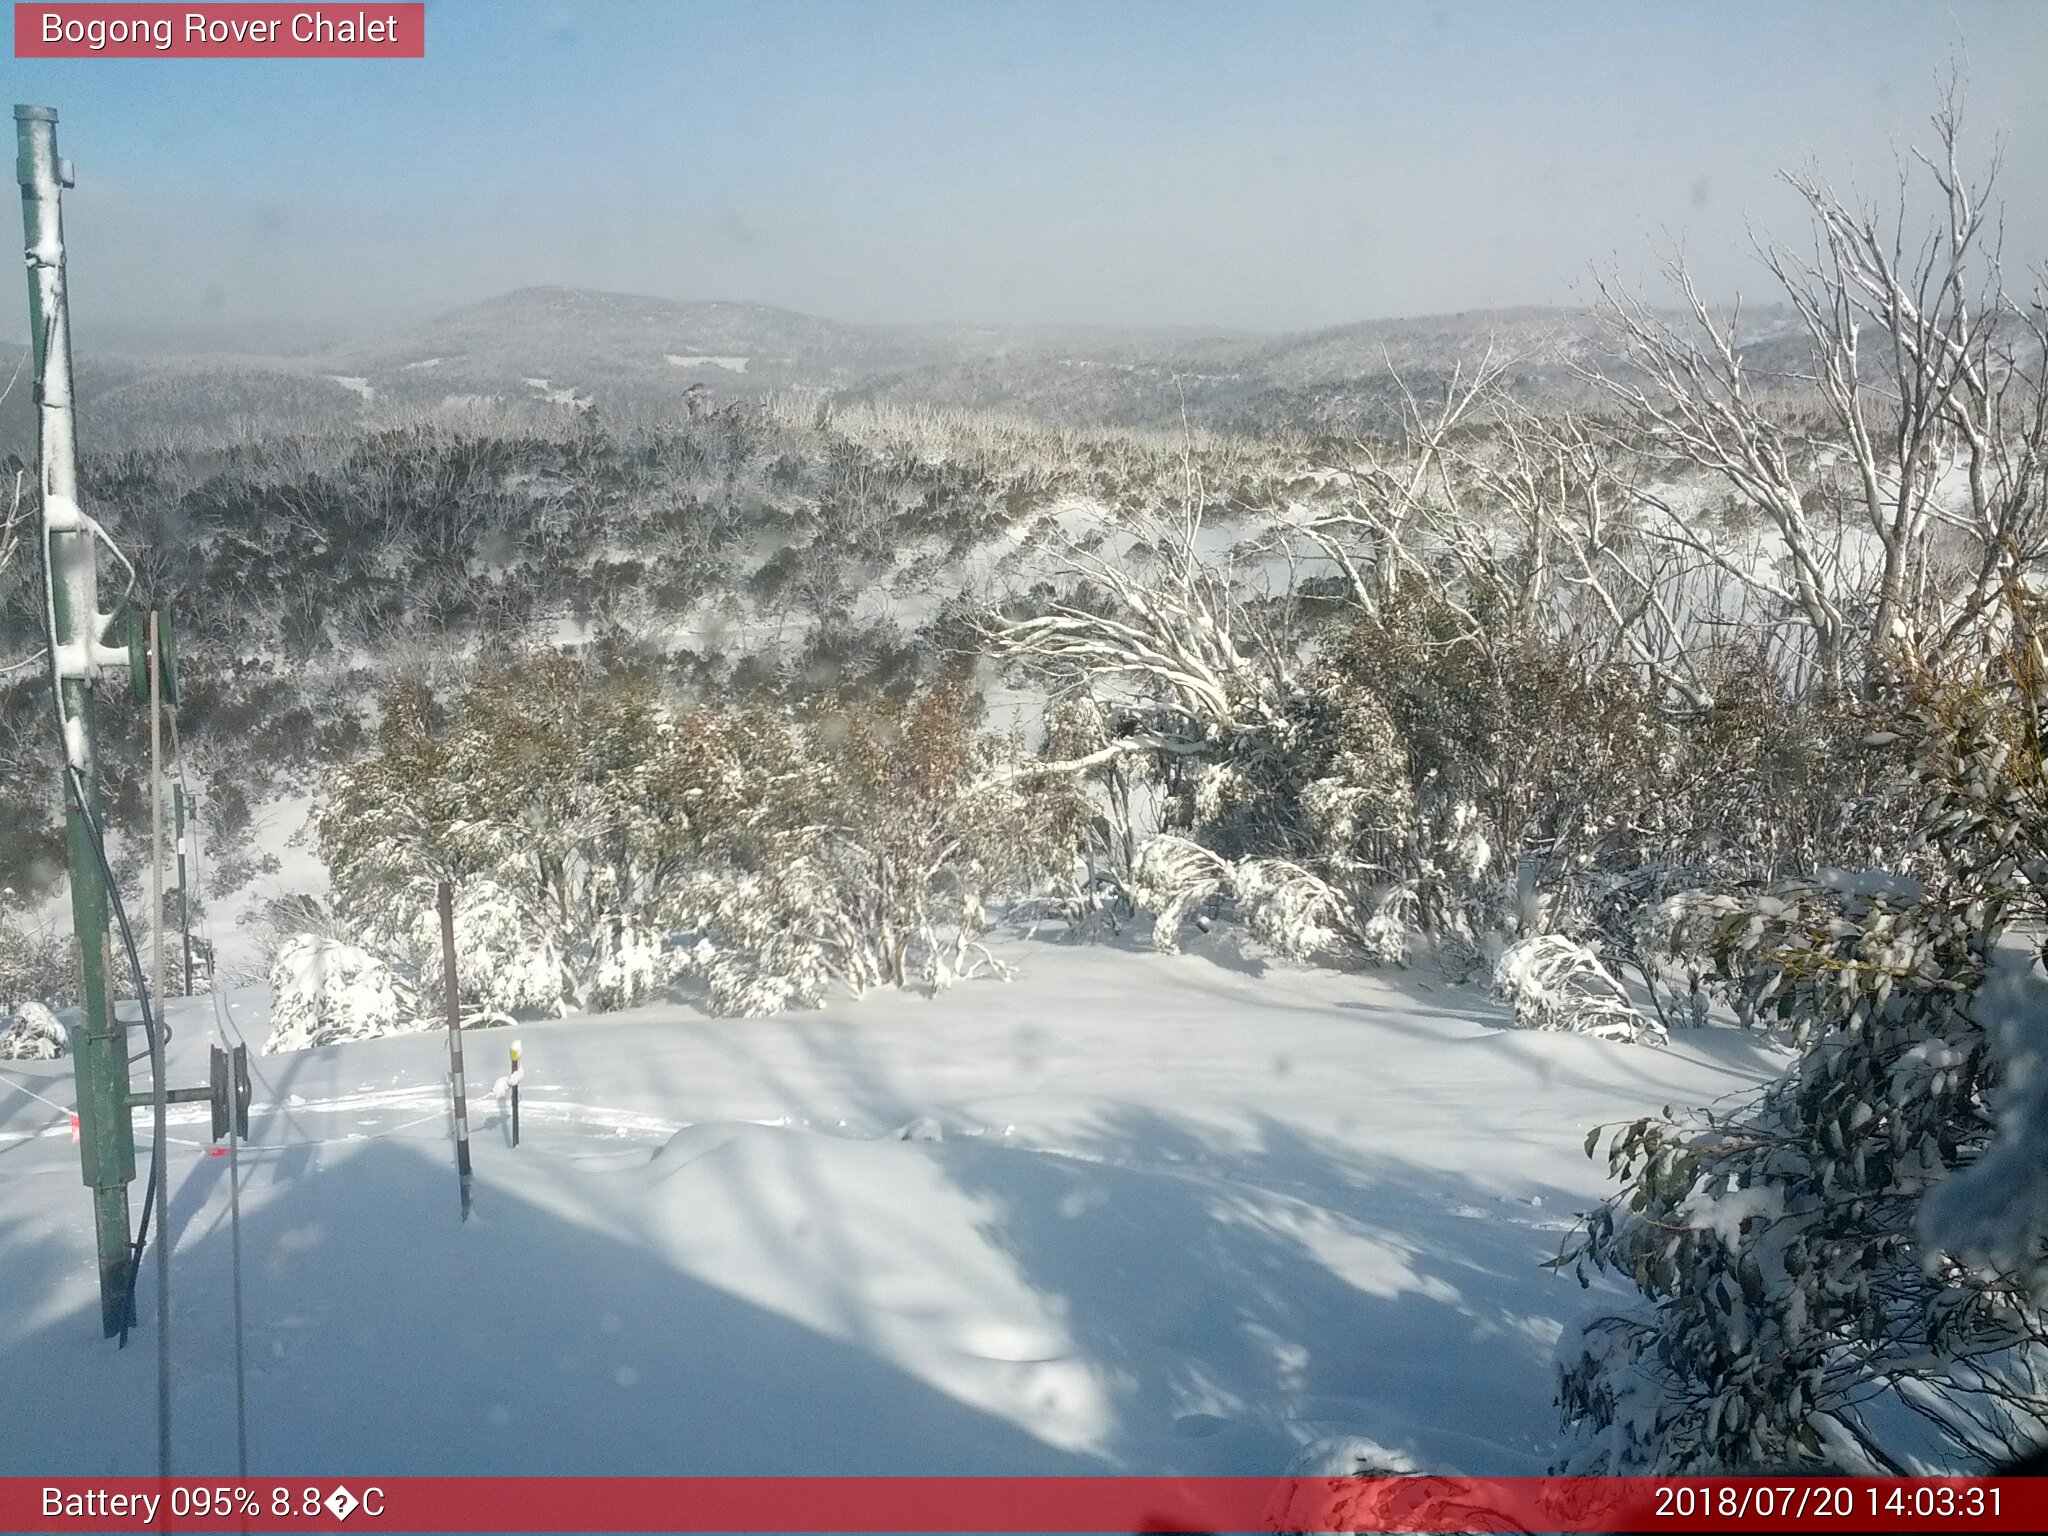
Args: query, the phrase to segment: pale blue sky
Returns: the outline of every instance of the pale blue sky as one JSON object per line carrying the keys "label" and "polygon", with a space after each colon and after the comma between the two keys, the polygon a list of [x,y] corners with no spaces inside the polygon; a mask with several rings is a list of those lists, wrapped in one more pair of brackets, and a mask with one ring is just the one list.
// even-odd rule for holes
{"label": "pale blue sky", "polygon": [[1895,146],[1922,138],[1937,75],[1952,51],[1964,58],[1975,143],[2004,140],[2011,251],[2033,262],[2048,242],[2048,3],[1409,3],[1182,0],[1178,3],[542,2],[439,0],[428,7],[428,58],[418,62],[7,61],[12,99],[59,106],[63,149],[80,167],[70,212],[75,292],[105,315],[167,321],[415,309],[544,282],[773,303],[852,320],[1062,321],[1287,329],[1482,306],[1570,302],[1590,262],[1640,268],[1648,236],[1682,234],[1716,288],[1758,287],[1743,252],[1745,218],[1791,229],[1797,214],[1772,172],[1808,161],[1884,192]]}

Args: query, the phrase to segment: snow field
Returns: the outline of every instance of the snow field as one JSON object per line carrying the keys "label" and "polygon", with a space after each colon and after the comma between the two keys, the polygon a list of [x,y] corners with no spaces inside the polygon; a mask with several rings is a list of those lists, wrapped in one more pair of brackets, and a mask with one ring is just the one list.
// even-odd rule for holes
{"label": "snow field", "polygon": [[[1555,1440],[1548,1353],[1562,1326],[1601,1298],[1539,1267],[1606,1180],[1580,1147],[1591,1124],[1741,1091],[1779,1063],[1756,1039],[1721,1028],[1687,1033],[1668,1049],[1508,1030],[1498,1005],[1410,972],[1356,975],[1273,966],[1213,938],[1183,956],[1011,941],[1016,982],[969,982],[933,1000],[894,994],[766,1020],[710,1020],[674,1007],[524,1026],[523,1146],[513,1151],[487,1087],[505,1069],[505,1030],[465,1037],[477,1176],[474,1219],[459,1223],[441,1035],[407,1036],[258,1059],[254,1141],[242,1154],[253,1470],[278,1473],[1272,1473],[1358,1454],[1472,1472],[1541,1471]],[[0,1292],[17,1299],[0,1320],[0,1473],[138,1474],[153,1466],[154,1349],[99,1340],[87,1202],[62,1110],[72,1097],[66,1063],[0,1063]],[[171,1153],[177,1472],[200,1476],[233,1470],[226,1170],[192,1114],[174,1115]],[[173,1077],[196,1079],[213,1024],[205,1003],[174,1003]],[[266,1003],[250,991],[233,1014],[260,1041]]]}

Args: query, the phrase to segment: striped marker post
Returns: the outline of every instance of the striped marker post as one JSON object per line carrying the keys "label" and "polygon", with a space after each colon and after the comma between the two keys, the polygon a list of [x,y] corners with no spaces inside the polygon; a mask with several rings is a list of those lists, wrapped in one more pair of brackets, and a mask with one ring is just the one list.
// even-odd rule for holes
{"label": "striped marker post", "polygon": [[444,879],[438,887],[438,905],[442,939],[444,980],[447,1013],[458,1171],[460,1184],[462,1220],[466,1221],[471,1209],[471,1185],[472,1175],[460,1015],[460,1001],[454,930],[452,885]]}

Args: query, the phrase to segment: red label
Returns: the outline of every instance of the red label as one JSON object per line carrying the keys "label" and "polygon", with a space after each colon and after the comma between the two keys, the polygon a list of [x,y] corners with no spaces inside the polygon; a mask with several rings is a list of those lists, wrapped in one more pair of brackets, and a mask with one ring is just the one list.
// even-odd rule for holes
{"label": "red label", "polygon": [[1823,1477],[1650,1479],[1397,1477],[1387,1478],[958,1477],[272,1478],[231,1479],[0,1477],[0,1529],[19,1532],[179,1530],[189,1532],[403,1531],[416,1532],[985,1532],[1449,1532],[1515,1530],[1573,1533],[1664,1532],[1985,1532],[2048,1529],[2048,1479],[1906,1479]]}
{"label": "red label", "polygon": [[275,4],[271,3],[154,4],[98,3],[15,4],[15,57],[19,58],[424,58],[424,3],[362,3]]}

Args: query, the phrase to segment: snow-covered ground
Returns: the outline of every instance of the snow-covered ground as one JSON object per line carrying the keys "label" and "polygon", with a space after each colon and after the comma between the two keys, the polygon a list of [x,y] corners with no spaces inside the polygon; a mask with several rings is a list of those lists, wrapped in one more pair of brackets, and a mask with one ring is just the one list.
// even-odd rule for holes
{"label": "snow-covered ground", "polygon": [[[1510,1030],[1495,1004],[1420,973],[1357,975],[1272,966],[1216,939],[1184,956],[1011,940],[1016,981],[971,981],[934,1000],[895,994],[767,1020],[724,1021],[669,1007],[525,1028],[524,1145],[513,1151],[488,1090],[506,1062],[507,1031],[469,1034],[476,1214],[459,1222],[442,1037],[430,1034],[257,1059],[255,1136],[241,1158],[253,1471],[283,1473],[1270,1473],[1366,1440],[1427,1466],[1508,1473],[1541,1471],[1553,1442],[1549,1351],[1562,1323],[1601,1299],[1539,1266],[1605,1181],[1580,1146],[1592,1124],[1741,1092],[1778,1063],[1758,1039],[1720,1028],[1684,1034],[1669,1050]],[[124,1352],[100,1338],[87,1202],[68,1130],[69,1064],[0,1063],[0,1474],[141,1474],[153,1468],[153,1264],[144,1265],[143,1327]],[[175,1470],[197,1476],[233,1470],[228,1165],[204,1147],[203,1111],[184,1110],[173,1123]],[[197,1082],[214,1024],[205,1002],[173,1004],[175,1080]],[[260,1042],[264,998],[237,994],[233,1017]]]}

